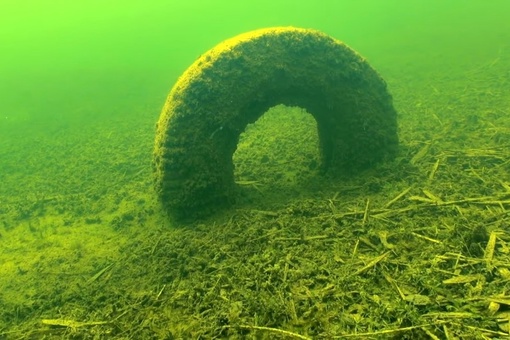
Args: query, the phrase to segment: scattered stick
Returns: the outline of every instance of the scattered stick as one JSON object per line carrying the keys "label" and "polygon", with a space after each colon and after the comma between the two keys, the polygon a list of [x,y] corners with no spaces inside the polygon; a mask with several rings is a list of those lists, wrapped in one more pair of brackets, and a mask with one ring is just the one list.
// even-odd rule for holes
{"label": "scattered stick", "polygon": [[281,237],[273,239],[276,241],[309,241],[323,239],[327,239],[328,237],[328,235],[315,235],[317,236],[299,237]]}
{"label": "scattered stick", "polygon": [[486,266],[489,271],[492,270],[493,266],[492,262],[493,260],[494,252],[496,243],[496,239],[497,233],[493,230],[490,234],[488,242],[486,246],[484,257],[484,258],[486,262]]}
{"label": "scattered stick", "polygon": [[433,143],[426,143],[412,158],[409,162],[413,165],[417,165],[415,164],[422,159],[427,155],[432,144]]}
{"label": "scattered stick", "polygon": [[86,282],[87,286],[88,285],[95,281],[100,277],[109,269],[115,264],[113,263],[112,263],[108,265],[95,274],[95,275],[88,280]]}
{"label": "scattered stick", "polygon": [[162,237],[162,235],[160,235],[156,241],[154,245],[151,250],[150,255],[153,255],[154,254],[156,249],[159,244]]}
{"label": "scattered stick", "polygon": [[355,272],[353,275],[358,275],[369,269],[373,267],[387,257],[390,253],[390,251],[387,252],[375,258],[366,265]]}
{"label": "scattered stick", "polygon": [[410,191],[412,187],[409,187],[403,191],[394,198],[388,202],[385,206],[385,208],[388,208],[393,204],[398,201]]}
{"label": "scattered stick", "polygon": [[438,169],[440,163],[440,159],[438,158],[434,164],[432,169],[429,175],[429,180],[432,180],[434,177]]}
{"label": "scattered stick", "polygon": [[430,238],[426,236],[413,232],[410,233],[415,236],[426,240],[434,243],[441,244],[442,244],[442,242],[438,240]]}
{"label": "scattered stick", "polygon": [[75,329],[82,327],[91,326],[102,325],[110,323],[111,322],[105,321],[100,321],[82,322],[66,319],[44,319],[40,321],[46,325],[64,327]]}
{"label": "scattered stick", "polygon": [[367,199],[364,211],[362,223],[363,227],[365,225],[368,219],[369,205],[370,201],[368,197]]}

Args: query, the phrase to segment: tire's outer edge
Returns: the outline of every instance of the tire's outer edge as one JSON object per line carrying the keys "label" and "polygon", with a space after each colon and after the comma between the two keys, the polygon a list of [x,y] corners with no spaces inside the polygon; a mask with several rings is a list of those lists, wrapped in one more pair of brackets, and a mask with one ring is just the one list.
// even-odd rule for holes
{"label": "tire's outer edge", "polygon": [[322,167],[329,172],[359,170],[395,154],[398,144],[396,114],[384,81],[372,67],[358,54],[343,43],[316,30],[288,27],[274,27],[245,33],[224,41],[201,56],[179,78],[168,96],[157,124],[153,166],[157,193],[168,212],[176,218],[209,214],[212,209],[230,202],[235,188],[232,158],[241,132],[271,107],[280,104],[304,107],[317,120]]}

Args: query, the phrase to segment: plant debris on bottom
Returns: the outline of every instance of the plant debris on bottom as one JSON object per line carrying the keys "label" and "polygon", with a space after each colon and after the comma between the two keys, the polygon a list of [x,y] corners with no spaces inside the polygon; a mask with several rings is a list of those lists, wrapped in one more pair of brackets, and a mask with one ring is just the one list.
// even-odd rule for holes
{"label": "plant debris on bottom", "polygon": [[[29,208],[6,196],[2,239],[0,338],[33,339],[151,339],[219,338],[244,339],[321,339],[374,338],[415,339],[496,338],[508,335],[510,315],[510,235],[509,231],[510,181],[510,136],[508,111],[510,100],[500,92],[482,101],[475,88],[469,96],[457,95],[454,84],[448,85],[457,102],[453,105],[431,95],[401,88],[396,103],[401,115],[401,152],[395,160],[354,176],[334,179],[318,176],[315,164],[316,138],[306,112],[280,107],[247,130],[235,156],[236,178],[243,194],[232,209],[192,225],[170,226],[150,192],[150,171],[120,177],[113,174],[107,191],[99,176],[97,185],[79,195],[39,200]],[[150,145],[151,128],[149,123],[138,138],[145,141],[141,153]],[[141,162],[136,154],[125,154],[137,166],[150,165],[150,153]],[[98,166],[97,172],[107,176],[112,164]],[[490,75],[496,89],[506,78]],[[100,155],[99,149],[88,148],[82,154]],[[70,172],[76,173],[78,164],[68,164]],[[285,136],[283,143],[274,135],[280,132]]]}

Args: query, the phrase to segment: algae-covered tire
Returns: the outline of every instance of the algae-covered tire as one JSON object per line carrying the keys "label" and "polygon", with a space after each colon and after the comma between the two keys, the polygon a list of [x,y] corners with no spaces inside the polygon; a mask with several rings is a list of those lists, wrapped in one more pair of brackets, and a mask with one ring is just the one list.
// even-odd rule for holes
{"label": "algae-covered tire", "polygon": [[228,204],[232,199],[235,187],[233,157],[241,132],[270,108],[278,104],[302,107],[312,114],[317,122],[322,168],[329,172],[349,172],[367,167],[382,159],[393,155],[398,145],[396,115],[385,82],[363,58],[343,43],[316,30],[287,27],[278,27],[252,31],[224,41],[201,56],[185,71],[171,90],[158,121],[153,162],[157,194],[168,211],[175,217],[203,215],[220,205]]}

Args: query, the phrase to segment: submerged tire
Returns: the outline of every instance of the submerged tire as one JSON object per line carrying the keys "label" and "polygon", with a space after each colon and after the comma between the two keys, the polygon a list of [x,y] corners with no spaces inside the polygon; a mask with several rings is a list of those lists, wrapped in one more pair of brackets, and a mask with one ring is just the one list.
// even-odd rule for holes
{"label": "submerged tire", "polygon": [[287,27],[279,27],[252,31],[224,41],[204,54],[189,67],[179,79],[169,94],[158,121],[153,165],[157,192],[163,204],[174,217],[205,215],[216,207],[231,202],[235,188],[232,157],[241,134],[247,125],[255,121],[271,107],[280,104],[305,108],[317,121],[322,169],[328,172],[350,172],[367,167],[384,158],[393,156],[398,146],[396,115],[385,82],[363,58],[343,43],[315,30]]}

